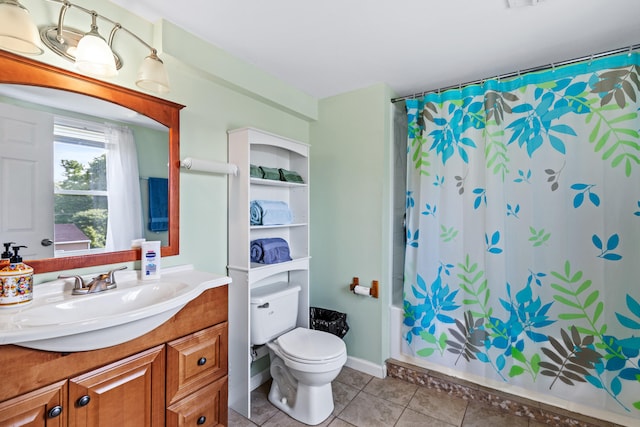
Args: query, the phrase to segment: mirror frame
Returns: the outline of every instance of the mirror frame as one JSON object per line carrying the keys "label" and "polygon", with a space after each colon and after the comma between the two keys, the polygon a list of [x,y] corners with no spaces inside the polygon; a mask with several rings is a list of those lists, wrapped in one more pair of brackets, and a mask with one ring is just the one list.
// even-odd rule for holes
{"label": "mirror frame", "polygon": [[[0,84],[5,83],[38,86],[74,92],[111,102],[135,111],[152,119],[167,127],[169,132],[169,162],[168,166],[169,192],[168,198],[169,226],[168,245],[161,248],[161,256],[177,255],[179,251],[179,174],[180,163],[179,154],[179,113],[184,106],[176,103],[69,71],[5,51],[0,49]],[[34,269],[35,274],[140,260],[141,249],[133,249],[99,254],[30,260],[23,261]]]}

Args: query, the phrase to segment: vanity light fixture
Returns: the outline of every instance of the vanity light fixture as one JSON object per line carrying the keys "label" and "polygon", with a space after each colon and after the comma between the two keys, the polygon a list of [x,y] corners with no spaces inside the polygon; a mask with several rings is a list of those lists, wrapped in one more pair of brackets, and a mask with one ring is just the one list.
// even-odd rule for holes
{"label": "vanity light fixture", "polygon": [[169,84],[167,72],[161,59],[157,55],[157,51],[152,48],[151,54],[146,57],[141,64],[138,70],[136,84],[140,87],[147,90],[162,94],[169,92]]}
{"label": "vanity light fixture", "polygon": [[[147,48],[150,53],[143,60],[138,70],[135,84],[142,89],[161,94],[169,93],[168,75],[163,63],[157,55],[157,50],[122,25],[94,11],[72,3],[67,0],[48,0],[52,2],[61,4],[57,25],[42,27],[39,32],[29,15],[29,11],[16,0],[0,0],[0,48],[23,54],[43,54],[42,44],[64,58],[74,62],[79,72],[97,77],[114,77],[122,66],[124,61],[113,50],[113,40],[116,33],[121,30],[127,33]],[[69,8],[74,8],[91,16],[91,27],[87,33],[63,25],[65,16]],[[97,22],[98,18],[113,26],[107,41],[99,34]]]}
{"label": "vanity light fixture", "polygon": [[39,37],[38,30],[27,9],[17,0],[0,0],[0,48],[21,54],[39,55],[44,52],[42,44]]}
{"label": "vanity light fixture", "polygon": [[118,73],[113,53],[110,46],[103,37],[99,34],[97,24],[97,13],[92,11],[92,22],[90,31],[81,38],[77,45],[75,53],[75,66],[80,72],[101,77],[113,77]]}

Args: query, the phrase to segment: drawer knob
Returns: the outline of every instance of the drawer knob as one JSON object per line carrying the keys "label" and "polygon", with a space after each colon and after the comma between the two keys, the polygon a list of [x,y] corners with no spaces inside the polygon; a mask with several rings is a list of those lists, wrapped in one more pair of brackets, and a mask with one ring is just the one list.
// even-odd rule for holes
{"label": "drawer knob", "polygon": [[206,364],[207,360],[205,357],[202,357],[198,359],[197,364],[198,366],[202,366]]}
{"label": "drawer knob", "polygon": [[203,425],[206,421],[206,417],[204,416],[200,416],[197,421],[197,425]]}
{"label": "drawer knob", "polygon": [[63,410],[62,406],[58,405],[52,407],[47,413],[48,418],[53,418],[57,417],[61,414]]}
{"label": "drawer knob", "polygon": [[84,395],[77,400],[76,403],[78,407],[83,407],[89,404],[90,400],[90,396],[86,395]]}

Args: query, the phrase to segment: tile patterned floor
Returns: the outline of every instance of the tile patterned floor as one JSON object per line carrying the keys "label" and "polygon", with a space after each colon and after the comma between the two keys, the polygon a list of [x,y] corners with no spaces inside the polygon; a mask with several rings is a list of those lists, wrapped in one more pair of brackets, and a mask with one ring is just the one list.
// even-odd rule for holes
{"label": "tile patterned floor", "polygon": [[[333,383],[334,401],[335,408],[332,415],[319,426],[336,427],[415,427],[543,427],[543,424],[521,417],[505,413],[486,405],[451,396],[437,390],[424,387],[391,377],[380,379],[345,367]],[[270,383],[266,383],[251,393],[252,416],[251,421],[229,409],[229,427],[296,427],[305,425],[289,417],[271,404],[267,398]]]}

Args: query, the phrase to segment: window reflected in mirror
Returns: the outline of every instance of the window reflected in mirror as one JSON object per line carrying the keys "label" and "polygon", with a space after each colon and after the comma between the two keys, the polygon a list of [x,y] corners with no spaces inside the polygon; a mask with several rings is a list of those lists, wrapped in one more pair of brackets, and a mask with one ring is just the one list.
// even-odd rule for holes
{"label": "window reflected in mirror", "polygon": [[[155,132],[139,129],[135,131],[127,125],[94,122],[57,116],[54,120],[53,180],[54,202],[54,257],[60,257],[126,250],[131,248],[131,242],[138,239],[165,240],[168,229],[168,193],[166,168],[159,168],[154,164],[167,162],[168,151],[157,145]],[[151,134],[154,139],[154,151],[156,159],[149,163],[150,155],[143,159],[138,154]],[[153,177],[140,175],[140,168],[147,169],[151,167],[158,169]]]}
{"label": "window reflected in mirror", "polygon": [[54,256],[76,255],[80,252],[101,251],[105,249],[107,234],[108,206],[108,185],[106,172],[107,144],[103,125],[68,121],[57,119],[54,123],[54,154],[53,158],[54,176]]}

